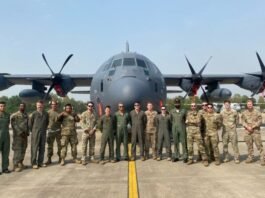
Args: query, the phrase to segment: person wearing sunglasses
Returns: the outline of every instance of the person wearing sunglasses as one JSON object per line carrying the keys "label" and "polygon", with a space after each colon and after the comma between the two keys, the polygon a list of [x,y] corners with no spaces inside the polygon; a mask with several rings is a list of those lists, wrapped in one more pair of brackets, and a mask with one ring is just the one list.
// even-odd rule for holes
{"label": "person wearing sunglasses", "polygon": [[140,156],[142,161],[146,160],[145,159],[144,154],[144,143],[145,131],[147,120],[145,113],[141,110],[140,103],[141,102],[135,102],[134,105],[134,111],[133,109],[130,113],[131,134],[131,141],[132,145],[131,154],[131,161],[134,161],[136,158],[136,149],[137,139],[140,149]]}
{"label": "person wearing sunglasses", "polygon": [[206,132],[205,137],[205,141],[206,149],[209,159],[209,151],[211,147],[213,149],[214,155],[215,165],[219,165],[221,164],[220,159],[220,154],[218,146],[219,141],[218,132],[218,131],[221,127],[221,119],[220,115],[215,112],[213,108],[213,104],[209,103],[207,106],[207,113],[204,117],[205,121]]}
{"label": "person wearing sunglasses", "polygon": [[157,147],[157,161],[163,160],[162,159],[162,155],[163,145],[165,145],[167,156],[167,160],[170,161],[171,161],[171,152],[170,133],[170,125],[171,127],[170,117],[166,110],[166,108],[167,107],[163,106],[161,108],[161,114],[157,115],[156,117],[157,135],[158,137],[157,142],[158,140]]}
{"label": "person wearing sunglasses", "polygon": [[244,139],[248,148],[248,156],[245,162],[250,163],[254,162],[254,151],[253,144],[255,141],[255,144],[260,154],[260,162],[262,166],[265,166],[265,159],[261,136],[260,129],[260,127],[262,123],[262,117],[260,112],[253,107],[253,102],[250,98],[247,102],[247,108],[242,114],[242,124],[245,129],[245,134]]}
{"label": "person wearing sunglasses", "polygon": [[193,149],[193,142],[195,141],[197,145],[201,155],[202,155],[203,164],[207,167],[209,165],[208,163],[208,159],[206,154],[204,145],[203,144],[200,128],[201,126],[202,116],[197,110],[197,106],[195,102],[191,103],[191,109],[192,110],[188,111],[186,118],[187,134],[188,155],[188,163],[186,164],[191,165],[193,162],[193,154],[194,156]]}
{"label": "person wearing sunglasses", "polygon": [[128,131],[127,127],[129,122],[129,115],[125,110],[124,104],[123,103],[119,103],[118,106],[118,110],[115,114],[114,117],[116,128],[116,161],[120,161],[121,159],[121,153],[120,148],[122,143],[124,148],[123,153],[123,157],[126,162],[129,158],[128,157]]}
{"label": "person wearing sunglasses", "polygon": [[81,116],[81,120],[80,122],[82,130],[83,128],[82,139],[82,155],[81,162],[82,160],[82,165],[86,165],[87,163],[87,146],[89,143],[89,155],[88,160],[92,162],[97,162],[95,159],[95,152],[96,132],[96,127],[97,119],[96,115],[94,111],[94,103],[90,101],[87,104],[87,110],[82,113]]}
{"label": "person wearing sunglasses", "polygon": [[231,142],[234,153],[234,161],[236,164],[240,164],[239,157],[238,140],[237,133],[236,129],[239,122],[239,116],[237,112],[231,108],[231,104],[230,100],[225,100],[224,103],[224,110],[220,113],[222,120],[222,134],[223,150],[224,162],[229,162],[228,144],[230,140]]}

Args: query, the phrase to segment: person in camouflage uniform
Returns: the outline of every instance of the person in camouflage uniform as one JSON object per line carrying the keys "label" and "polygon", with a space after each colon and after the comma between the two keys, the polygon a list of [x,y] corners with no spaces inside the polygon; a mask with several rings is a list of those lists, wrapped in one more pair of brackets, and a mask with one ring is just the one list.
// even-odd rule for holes
{"label": "person in camouflage uniform", "polygon": [[12,148],[14,152],[13,158],[14,170],[14,171],[19,172],[23,170],[23,168],[25,168],[23,163],[27,147],[28,141],[29,132],[28,123],[29,119],[27,114],[26,111],[26,107],[25,103],[20,103],[19,107],[19,111],[11,115],[11,124],[13,132],[13,141]]}
{"label": "person in camouflage uniform", "polygon": [[74,163],[78,164],[82,163],[77,158],[77,147],[78,141],[76,129],[76,123],[80,121],[80,119],[77,114],[73,112],[71,104],[66,104],[64,107],[64,111],[58,115],[58,120],[61,124],[61,162],[61,166],[64,166],[65,164],[65,160],[67,153],[67,149],[69,142],[71,146],[71,151]]}
{"label": "person in camouflage uniform", "polygon": [[132,145],[131,154],[131,161],[134,161],[136,158],[136,149],[137,139],[139,144],[140,150],[140,154],[142,162],[143,161],[145,160],[144,153],[144,149],[145,129],[147,120],[146,117],[145,113],[141,110],[139,102],[135,102],[134,105],[134,111],[133,109],[130,113],[131,132],[131,141]]}
{"label": "person in camouflage uniform", "polygon": [[100,164],[104,165],[103,164],[105,163],[104,158],[106,145],[108,144],[109,146],[109,154],[110,152],[109,158],[112,163],[113,163],[117,162],[114,159],[114,137],[115,123],[114,118],[111,114],[111,108],[110,106],[106,106],[105,109],[105,114],[100,118],[99,123],[99,127],[98,127],[102,134],[101,140],[100,155]]}
{"label": "person in camouflage uniform", "polygon": [[48,113],[44,110],[44,105],[43,101],[38,101],[36,104],[36,108],[37,110],[32,113],[29,118],[29,128],[32,133],[31,136],[31,159],[32,167],[33,169],[37,169],[40,167],[46,167],[46,163],[43,163],[45,150],[46,135],[47,129],[49,122],[49,117]]}
{"label": "person in camouflage uniform", "polygon": [[[205,143],[205,136],[206,132],[205,123],[204,115],[208,114],[207,113],[207,107],[208,103],[204,101],[201,106],[202,106],[202,109],[199,110],[199,112],[202,116],[201,129],[201,133],[204,147],[206,148]],[[212,149],[212,148],[211,144],[209,150],[209,154],[208,158],[212,160],[215,160],[214,155],[214,153]],[[197,161],[201,161],[202,159],[200,152],[199,150],[198,153],[198,157]]]}
{"label": "person in camouflage uniform", "polygon": [[94,105],[93,102],[88,102],[87,105],[87,110],[82,113],[81,118],[81,128],[83,129],[82,138],[82,156],[81,160],[83,165],[85,165],[87,164],[86,160],[87,156],[87,145],[89,142],[89,160],[92,162],[96,162],[95,157],[95,151],[96,131],[96,124],[97,120],[96,115],[93,109]]}
{"label": "person in camouflage uniform", "polygon": [[48,112],[49,116],[49,121],[47,139],[47,145],[48,143],[47,152],[47,159],[48,157],[46,164],[48,165],[52,163],[52,161],[51,159],[53,155],[53,150],[54,142],[56,139],[57,147],[57,154],[59,158],[58,163],[62,162],[61,161],[61,156],[60,158],[61,150],[61,124],[62,123],[58,122],[58,118],[59,114],[57,109],[58,103],[57,101],[53,100],[50,102],[51,108]]}
{"label": "person in camouflage uniform", "polygon": [[242,119],[242,124],[245,129],[246,134],[245,135],[244,139],[248,148],[248,157],[246,161],[244,162],[248,163],[252,163],[253,162],[254,154],[253,144],[255,141],[256,146],[260,153],[260,157],[261,165],[264,166],[265,164],[264,153],[263,148],[260,131],[260,127],[262,123],[262,117],[260,112],[253,108],[253,101],[248,99],[247,104],[247,108],[242,114],[241,121]]}
{"label": "person in camouflage uniform", "polygon": [[200,129],[201,126],[202,116],[197,110],[197,106],[195,103],[191,103],[191,110],[187,112],[186,121],[187,136],[188,152],[188,162],[187,164],[189,165],[193,163],[193,142],[195,141],[197,145],[201,155],[202,155],[203,162],[204,166],[208,166],[208,159],[205,151],[205,147],[204,147]]}
{"label": "person in camouflage uniform", "polygon": [[205,137],[205,141],[206,149],[208,153],[208,157],[209,155],[209,151],[211,146],[212,147],[214,154],[215,159],[215,163],[216,165],[220,165],[220,157],[218,145],[219,142],[218,131],[221,127],[221,116],[214,112],[212,104],[208,104],[207,108],[208,110],[207,114],[204,115],[206,131]]}
{"label": "person in camouflage uniform", "polygon": [[229,161],[228,146],[229,141],[231,141],[234,153],[234,160],[236,164],[240,163],[239,158],[238,140],[236,128],[238,124],[239,120],[238,112],[232,109],[231,110],[231,105],[229,100],[225,100],[224,103],[224,105],[225,109],[220,113],[222,121],[222,130],[223,128],[222,134],[223,148],[224,162],[228,162]]}
{"label": "person in camouflage uniform", "polygon": [[170,134],[170,130],[171,126],[170,117],[166,110],[166,108],[167,107],[163,106],[161,108],[161,114],[157,115],[156,118],[157,136],[158,137],[157,144],[157,152],[158,150],[157,157],[157,161],[158,161],[162,160],[162,154],[163,144],[164,144],[166,148],[167,158],[168,161],[171,161],[171,149]]}
{"label": "person in camouflage uniform", "polygon": [[[5,107],[6,103],[2,101],[0,103],[0,150],[2,158],[2,172],[5,173],[10,173],[9,169],[8,171],[9,161],[10,143],[9,125],[10,121],[10,115],[5,111]],[[0,173],[1,175],[1,171]]]}
{"label": "person in camouflage uniform", "polygon": [[152,149],[152,156],[155,161],[156,157],[156,154],[157,150],[156,146],[157,142],[157,135],[156,124],[156,120],[157,112],[153,110],[153,104],[150,102],[148,102],[147,105],[147,111],[145,111],[146,119],[147,117],[147,122],[145,130],[145,158],[147,159],[149,158],[149,154],[150,146]]}
{"label": "person in camouflage uniform", "polygon": [[180,157],[179,145],[181,142],[183,155],[182,157],[184,163],[187,163],[187,143],[186,128],[185,124],[186,116],[186,111],[183,109],[181,109],[181,104],[180,99],[177,98],[175,101],[175,109],[172,109],[170,112],[171,121],[172,125],[172,131],[174,146],[174,157],[172,160],[172,162],[174,162],[178,161]]}
{"label": "person in camouflage uniform", "polygon": [[114,117],[116,128],[116,160],[119,161],[120,161],[121,155],[120,149],[121,145],[122,142],[123,144],[124,150],[123,154],[124,160],[128,160],[128,131],[127,126],[129,122],[129,116],[127,112],[125,112],[124,104],[123,103],[119,103],[118,106],[119,110],[115,113]]}

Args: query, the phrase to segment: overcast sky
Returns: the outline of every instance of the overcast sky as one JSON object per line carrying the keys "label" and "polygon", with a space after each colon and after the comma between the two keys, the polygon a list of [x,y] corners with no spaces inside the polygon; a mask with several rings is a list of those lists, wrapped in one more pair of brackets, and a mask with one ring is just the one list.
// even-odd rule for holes
{"label": "overcast sky", "polygon": [[[67,56],[72,52],[74,56],[62,73],[85,74],[93,74],[104,61],[113,55],[125,50],[125,41],[129,41],[131,50],[143,54],[153,61],[160,69],[163,74],[185,74],[190,72],[184,58],[184,54],[188,56],[197,71],[202,67],[209,57],[214,56],[204,73],[231,74],[259,71],[259,65],[254,52],[258,51],[265,62],[265,1],[251,0],[224,0],[220,1],[204,0],[183,1],[171,0],[134,0],[130,1],[122,0],[97,0],[93,1],[63,0],[10,0],[1,2],[0,11],[0,59],[1,71],[13,74],[48,74],[49,72],[41,57],[43,51],[54,70],[58,71]],[[14,95],[27,86],[15,86],[6,91],[2,91],[1,95]],[[232,91],[250,95],[250,93],[234,86],[228,86]],[[88,96],[75,95],[76,99],[88,100]]]}

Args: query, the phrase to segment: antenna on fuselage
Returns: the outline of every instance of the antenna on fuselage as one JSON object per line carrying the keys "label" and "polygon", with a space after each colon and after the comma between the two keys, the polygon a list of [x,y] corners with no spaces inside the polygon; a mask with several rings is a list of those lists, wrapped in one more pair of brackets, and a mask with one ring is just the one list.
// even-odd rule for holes
{"label": "antenna on fuselage", "polygon": [[127,40],[126,42],[126,53],[130,52],[129,51],[129,44]]}

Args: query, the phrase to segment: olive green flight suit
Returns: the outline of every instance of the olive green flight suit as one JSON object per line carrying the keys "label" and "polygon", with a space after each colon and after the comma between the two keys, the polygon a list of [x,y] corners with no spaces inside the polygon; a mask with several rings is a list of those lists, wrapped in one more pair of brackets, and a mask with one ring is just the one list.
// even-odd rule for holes
{"label": "olive green flight suit", "polygon": [[49,117],[47,112],[45,111],[40,112],[36,111],[34,111],[31,115],[29,119],[29,128],[32,133],[31,136],[31,161],[32,165],[42,165],[43,163],[45,150],[46,136],[47,129],[49,122]]}
{"label": "olive green flight suit", "polygon": [[179,145],[181,142],[183,155],[183,160],[187,160],[187,142],[186,129],[185,122],[186,118],[186,114],[185,110],[181,109],[180,110],[176,109],[172,109],[170,113],[172,126],[172,132],[174,144],[174,153],[175,151],[174,157],[175,159],[179,159],[180,157]]}
{"label": "olive green flight suit", "polygon": [[10,116],[8,113],[4,112],[0,112],[0,150],[2,157],[2,171],[7,170],[9,165],[9,161],[10,143],[9,126],[10,120]]}
{"label": "olive green flight suit", "polygon": [[129,117],[128,113],[124,112],[123,114],[118,111],[116,111],[114,119],[115,119],[116,131],[116,156],[117,160],[120,160],[121,156],[120,148],[122,143],[124,148],[123,157],[126,159],[128,159],[128,133],[127,126],[129,122]]}
{"label": "olive green flight suit", "polygon": [[109,149],[110,157],[109,155],[110,160],[114,160],[114,141],[114,136],[115,124],[113,116],[110,115],[110,116],[103,115],[100,119],[99,124],[99,128],[102,134],[101,141],[100,156],[100,160],[102,161],[104,160],[105,150],[107,144],[109,145]]}

